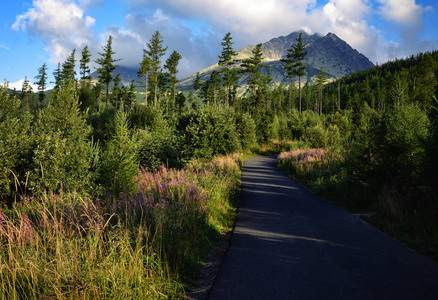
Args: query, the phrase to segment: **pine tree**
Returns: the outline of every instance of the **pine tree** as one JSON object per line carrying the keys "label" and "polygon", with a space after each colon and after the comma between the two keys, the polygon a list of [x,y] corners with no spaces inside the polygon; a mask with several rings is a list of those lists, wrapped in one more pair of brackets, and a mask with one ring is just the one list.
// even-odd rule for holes
{"label": "pine tree", "polygon": [[199,89],[200,89],[202,85],[200,75],[198,71],[196,74],[196,77],[194,83],[194,89],[196,93]]}
{"label": "pine tree", "polygon": [[25,79],[22,85],[22,100],[25,101],[26,105],[26,110],[28,111],[30,110],[29,105],[29,98],[32,93],[33,89],[28,80],[27,76],[25,76]]}
{"label": "pine tree", "polygon": [[327,76],[324,72],[322,67],[321,67],[316,80],[316,84],[318,88],[318,93],[319,107],[318,111],[319,115],[322,115],[322,91],[325,84],[327,80]]}
{"label": "pine tree", "polygon": [[229,106],[229,100],[231,92],[231,87],[237,83],[236,73],[231,68],[235,62],[234,58],[238,53],[234,51],[232,45],[235,43],[232,40],[231,34],[229,31],[225,36],[221,44],[223,48],[221,54],[217,57],[219,58],[218,65],[222,67],[221,72],[223,76],[224,83],[226,95],[226,105]]}
{"label": "pine tree", "polygon": [[91,170],[93,155],[93,151],[88,140],[92,128],[87,124],[84,114],[80,113],[77,90],[74,83],[68,81],[64,86],[52,94],[52,100],[51,104],[41,110],[35,129],[36,141],[37,145],[34,150],[33,164],[35,168],[30,176],[30,186],[37,192],[56,192],[62,183],[65,189],[73,191],[75,189],[81,190],[90,186],[92,181],[93,174]]}
{"label": "pine tree", "polygon": [[[249,58],[242,61],[241,67],[243,68],[243,73],[249,75],[248,82],[249,86],[251,87],[253,92],[253,96],[256,97],[257,95],[257,91],[261,88],[264,83],[266,79],[263,75],[260,69],[263,68],[268,68],[268,66],[262,63],[263,61],[263,57],[262,44],[260,43],[251,51],[253,55]],[[254,107],[255,109],[255,102]]]}
{"label": "pine tree", "polygon": [[198,92],[202,86],[201,78],[199,72],[197,72],[196,75],[193,87],[194,90],[192,102],[191,101],[193,110],[194,109],[198,109]]}
{"label": "pine tree", "polygon": [[179,62],[180,61],[182,57],[177,51],[173,51],[172,53],[166,61],[164,68],[168,70],[169,71],[165,73],[168,78],[170,87],[171,87],[172,105],[174,109],[176,105],[175,97],[176,99],[176,85],[178,82],[176,75],[178,73],[178,69],[177,69]]}
{"label": "pine tree", "polygon": [[106,87],[106,105],[108,105],[109,86],[113,78],[112,73],[115,69],[117,65],[113,64],[122,59],[113,59],[113,55],[116,53],[112,49],[112,37],[110,34],[106,45],[101,48],[105,51],[102,53],[98,53],[101,57],[94,61],[101,67],[97,68],[99,82]]}
{"label": "pine tree", "polygon": [[38,85],[39,97],[40,105],[42,105],[44,101],[45,97],[45,95],[44,93],[46,88],[47,82],[47,66],[45,63],[41,66],[43,67],[38,68],[38,75],[35,76],[36,81],[35,84]]}
{"label": "pine tree", "polygon": [[61,74],[62,78],[64,84],[68,82],[74,82],[76,73],[75,70],[75,61],[76,63],[75,56],[75,48],[67,58],[65,62],[63,63],[62,68]]}
{"label": "pine tree", "polygon": [[133,192],[135,188],[135,177],[138,172],[137,147],[137,143],[131,136],[129,129],[128,118],[126,113],[121,110],[115,114],[115,128],[114,133],[111,139],[108,143],[107,148],[104,154],[100,172],[100,179],[102,184],[107,190],[109,192],[116,197],[122,193],[122,192],[127,193]]}
{"label": "pine tree", "polygon": [[52,74],[53,74],[55,81],[51,83],[53,83],[55,84],[54,89],[55,90],[59,89],[62,85],[62,74],[61,65],[59,62],[57,67]]}
{"label": "pine tree", "polygon": [[89,82],[89,80],[91,80],[89,64],[91,60],[91,54],[87,46],[86,45],[82,51],[82,56],[80,60],[80,69],[81,81],[84,82]]}
{"label": "pine tree", "polygon": [[302,111],[301,104],[301,77],[305,75],[306,66],[302,63],[306,59],[307,51],[304,51],[305,47],[302,40],[302,33],[300,33],[297,39],[296,38],[297,43],[287,50],[287,58],[282,60],[285,64],[284,68],[287,72],[288,78],[292,79],[293,76],[298,76],[299,80],[299,109],[300,115]]}
{"label": "pine tree", "polygon": [[29,113],[23,110],[21,102],[15,95],[9,95],[7,81],[4,86],[0,85],[0,204],[11,204],[15,201],[18,201],[22,195],[26,193],[24,189],[27,183],[26,174],[29,170],[30,162],[34,150],[32,128],[31,130],[32,117]]}
{"label": "pine tree", "polygon": [[87,46],[85,46],[82,51],[81,55],[80,64],[80,87],[79,91],[80,91],[79,95],[80,105],[81,110],[84,111],[88,108],[90,108],[97,105],[97,95],[93,91],[91,85],[91,78],[89,64],[91,60],[91,54]]}
{"label": "pine tree", "polygon": [[137,82],[142,83],[145,85],[145,106],[149,105],[148,104],[148,83],[149,75],[151,71],[152,67],[151,64],[151,60],[149,56],[147,54],[146,50],[143,49],[143,58],[142,62],[139,63],[140,65],[139,71],[137,73],[138,77],[142,80]]}
{"label": "pine tree", "polygon": [[122,95],[122,90],[120,86],[119,85],[121,81],[120,74],[117,74],[115,78],[113,79],[114,83],[113,90],[112,89],[111,99],[113,100],[115,109],[119,109],[120,107],[120,99]]}
{"label": "pine tree", "polygon": [[161,72],[161,58],[166,52],[168,47],[163,47],[163,38],[159,32],[160,31],[156,31],[152,36],[150,40],[147,44],[148,50],[145,50],[146,54],[151,60],[151,76],[150,81],[153,88],[154,98],[154,105],[158,104],[157,103],[158,96],[159,76]]}

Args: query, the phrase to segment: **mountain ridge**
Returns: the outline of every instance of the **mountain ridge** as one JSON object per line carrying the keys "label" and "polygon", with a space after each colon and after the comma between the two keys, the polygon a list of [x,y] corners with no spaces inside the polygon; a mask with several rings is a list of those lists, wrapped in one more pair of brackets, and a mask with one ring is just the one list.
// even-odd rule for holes
{"label": "mountain ridge", "polygon": [[[286,57],[288,50],[295,44],[300,32],[302,35],[302,39],[308,53],[304,63],[307,67],[306,74],[310,81],[313,81],[322,66],[328,78],[337,78],[375,66],[369,59],[350,46],[344,41],[332,33],[322,36],[317,33],[310,35],[302,31],[295,31],[286,36],[276,37],[262,44],[262,49],[264,56],[264,63],[269,66],[269,70],[273,84],[289,84],[284,67],[284,63],[280,60]],[[236,60],[242,60],[250,57],[255,46],[250,45],[237,50]],[[212,71],[221,69],[217,63],[199,71],[202,82],[208,80]],[[186,90],[191,88],[196,77],[196,73],[181,80],[177,87]],[[239,85],[245,85],[247,80],[248,76],[242,76],[239,81]],[[239,67],[240,61],[234,66]]]}

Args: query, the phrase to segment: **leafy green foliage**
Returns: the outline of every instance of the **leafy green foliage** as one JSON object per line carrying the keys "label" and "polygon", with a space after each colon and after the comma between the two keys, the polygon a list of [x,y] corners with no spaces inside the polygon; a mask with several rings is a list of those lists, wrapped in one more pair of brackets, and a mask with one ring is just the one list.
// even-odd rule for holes
{"label": "leafy green foliage", "polygon": [[349,157],[348,164],[352,178],[369,185],[381,191],[384,185],[389,186],[400,187],[404,185],[411,185],[418,181],[422,171],[422,165],[424,157],[424,143],[428,135],[429,124],[427,116],[418,106],[412,105],[404,105],[398,109],[372,118],[368,124],[361,127],[357,133]]}
{"label": "leafy green foliage", "polygon": [[233,108],[216,105],[207,105],[196,111],[191,111],[187,113],[181,118],[178,127],[184,137],[185,143],[186,155],[197,157],[211,157],[235,152],[241,149],[241,143],[239,139],[239,134],[237,128],[236,114]]}
{"label": "leafy green foliage", "polygon": [[68,83],[52,96],[52,103],[41,111],[35,129],[35,139],[36,145],[33,160],[33,165],[34,169],[30,177],[30,184],[36,193],[54,192],[60,189],[62,184],[66,190],[79,189],[77,190],[85,189],[91,186],[94,175],[91,169],[93,156],[93,150],[88,139],[92,129],[86,125],[85,116],[79,111],[78,95],[72,83]]}
{"label": "leafy green foliage", "polygon": [[33,142],[33,136],[31,133],[31,115],[23,111],[21,107],[21,102],[15,97],[9,96],[8,92],[6,87],[0,87],[0,201],[10,204],[14,198],[19,198],[22,193],[26,193],[27,170],[30,160]]}
{"label": "leafy green foliage", "polygon": [[158,170],[162,165],[173,168],[180,168],[182,165],[182,142],[181,137],[176,134],[164,117],[162,111],[157,107],[152,106],[148,107],[140,106],[131,112],[131,118],[136,120],[136,128],[148,128],[145,130],[139,130],[139,146],[138,155],[140,165],[147,170],[154,171]]}

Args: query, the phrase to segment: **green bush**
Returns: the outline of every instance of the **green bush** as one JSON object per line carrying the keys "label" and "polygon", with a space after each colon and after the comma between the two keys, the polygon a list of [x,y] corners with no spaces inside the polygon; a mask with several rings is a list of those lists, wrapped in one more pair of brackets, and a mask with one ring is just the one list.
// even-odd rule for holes
{"label": "green bush", "polygon": [[31,116],[21,108],[20,100],[10,96],[9,95],[6,88],[0,86],[0,200],[11,203],[14,196],[18,198],[20,194],[25,192],[26,180],[26,176],[31,161],[33,140],[31,133]]}
{"label": "green bush", "polygon": [[123,192],[124,194],[129,193],[134,191],[136,187],[135,177],[138,173],[137,149],[138,145],[136,141],[133,138],[128,125],[127,114],[122,111],[117,111],[115,118],[115,130],[113,136],[107,145],[107,149],[104,151],[102,161],[100,173],[100,182],[104,188],[113,195],[117,196]]}
{"label": "green bush", "polygon": [[52,103],[41,111],[38,118],[35,131],[36,147],[34,151],[33,164],[34,169],[30,176],[30,185],[36,193],[55,192],[60,189],[62,184],[66,190],[80,189],[86,189],[91,186],[95,173],[92,169],[94,156],[93,144],[88,140],[92,129],[86,123],[85,116],[80,112],[77,92],[72,84],[64,87],[52,96]]}
{"label": "green bush", "polygon": [[248,113],[241,113],[236,115],[237,119],[237,131],[238,131],[241,148],[243,150],[250,150],[252,146],[256,143],[257,139],[256,134],[256,125],[254,121]]}
{"label": "green bush", "polygon": [[368,184],[379,190],[386,186],[394,186],[411,185],[420,179],[424,157],[425,142],[428,135],[429,123],[426,113],[415,105],[404,105],[398,109],[370,118],[368,122],[363,122],[360,128],[356,131],[353,144],[347,160],[347,166],[351,179],[366,184]]}
{"label": "green bush", "polygon": [[92,136],[95,141],[99,141],[104,149],[107,142],[111,137],[114,131],[115,123],[115,117],[117,110],[113,106],[109,105],[107,106],[102,106],[96,111],[89,115],[87,119],[88,124],[90,124],[92,128]]}
{"label": "green bush", "polygon": [[[214,156],[227,154],[235,152],[239,150],[241,145],[236,123],[236,115],[233,108],[217,105],[206,105],[191,115],[189,123],[185,125],[181,124],[177,127],[184,130],[183,134],[185,143],[185,150],[188,157],[192,156],[197,157],[205,157],[210,158]],[[187,121],[187,114],[185,117],[181,121]]]}

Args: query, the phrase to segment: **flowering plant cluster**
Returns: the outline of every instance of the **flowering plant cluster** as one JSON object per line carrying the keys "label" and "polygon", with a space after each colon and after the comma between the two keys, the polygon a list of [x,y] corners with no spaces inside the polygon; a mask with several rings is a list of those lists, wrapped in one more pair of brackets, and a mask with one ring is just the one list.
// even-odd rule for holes
{"label": "flowering plant cluster", "polygon": [[25,289],[36,298],[108,298],[112,295],[119,298],[131,298],[127,293],[133,293],[140,298],[159,298],[163,295],[178,295],[184,290],[173,278],[184,277],[193,273],[213,238],[232,223],[228,222],[235,214],[235,208],[231,205],[233,193],[239,190],[239,163],[231,156],[208,162],[194,162],[185,169],[179,170],[162,167],[156,172],[140,170],[135,179],[137,184],[135,192],[123,192],[116,196],[105,190],[102,197],[94,198],[85,193],[66,191],[62,185],[58,193],[45,195],[38,199],[25,197],[11,209],[0,208],[0,265],[7,267],[0,268],[0,295],[14,298]]}

